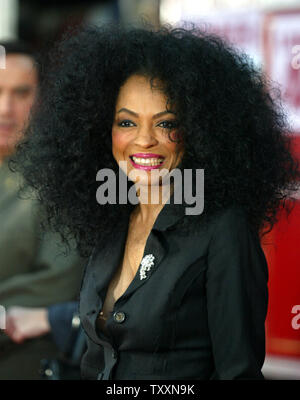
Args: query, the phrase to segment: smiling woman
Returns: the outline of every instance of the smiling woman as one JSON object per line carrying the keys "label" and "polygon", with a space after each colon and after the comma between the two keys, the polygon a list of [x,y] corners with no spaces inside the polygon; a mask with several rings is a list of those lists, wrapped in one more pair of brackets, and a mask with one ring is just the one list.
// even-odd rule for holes
{"label": "smiling woman", "polygon": [[[298,188],[300,176],[299,166],[290,153],[290,141],[283,113],[270,95],[270,87],[265,76],[255,69],[246,56],[233,50],[219,38],[201,31],[165,27],[158,30],[104,26],[83,28],[78,32],[70,32],[53,50],[45,61],[44,78],[28,129],[11,166],[22,171],[27,183],[36,189],[48,212],[48,222],[67,240],[74,237],[82,254],[90,256],[83,279],[80,296],[80,318],[87,337],[88,349],[82,360],[82,375],[87,379],[263,379],[261,371],[265,354],[265,335],[264,326],[268,301],[267,281],[268,273],[266,261],[260,245],[260,238],[276,221],[277,212],[283,200]],[[180,170],[183,180],[182,190],[187,186],[187,171],[192,173],[192,189],[197,192],[199,185],[197,178],[199,169],[205,171],[205,204],[203,212],[197,215],[186,215],[186,197],[178,204],[173,190],[167,197],[161,196],[158,202],[142,201],[149,187],[163,191],[164,185],[159,173]],[[100,204],[96,201],[97,179],[104,170],[121,179],[125,171],[126,194],[122,185],[116,185],[116,201]],[[127,201],[127,196],[132,190],[136,191],[138,201],[135,205]]]}

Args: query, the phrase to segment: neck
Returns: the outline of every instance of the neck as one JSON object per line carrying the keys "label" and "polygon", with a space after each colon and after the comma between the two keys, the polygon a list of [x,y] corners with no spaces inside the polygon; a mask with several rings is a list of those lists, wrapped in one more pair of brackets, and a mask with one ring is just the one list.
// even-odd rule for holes
{"label": "neck", "polygon": [[148,190],[148,186],[144,191],[142,187],[140,187],[137,193],[139,199],[139,203],[135,209],[134,213],[138,220],[143,224],[153,224],[155,221],[158,215],[170,197],[174,187],[165,185],[163,186],[156,186],[152,187],[152,190]]}

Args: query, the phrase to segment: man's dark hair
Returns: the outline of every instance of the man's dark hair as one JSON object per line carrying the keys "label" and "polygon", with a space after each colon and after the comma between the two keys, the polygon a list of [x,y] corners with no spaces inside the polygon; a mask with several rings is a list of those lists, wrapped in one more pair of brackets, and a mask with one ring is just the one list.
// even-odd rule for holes
{"label": "man's dark hair", "polygon": [[29,43],[22,40],[17,40],[11,39],[13,40],[8,40],[0,41],[0,45],[4,47],[6,55],[15,54],[22,54],[32,58],[34,66],[35,66],[39,74],[40,72],[37,53],[34,47]]}
{"label": "man's dark hair", "polygon": [[6,41],[1,41],[0,43],[5,49],[7,54],[21,53],[29,56],[33,58],[35,58],[35,53],[34,49],[29,43],[19,40],[4,40]]}

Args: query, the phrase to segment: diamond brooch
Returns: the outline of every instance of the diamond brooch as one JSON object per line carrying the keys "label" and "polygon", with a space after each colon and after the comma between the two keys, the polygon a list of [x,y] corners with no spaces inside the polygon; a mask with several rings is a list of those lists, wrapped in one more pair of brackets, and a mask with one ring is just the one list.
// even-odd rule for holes
{"label": "diamond brooch", "polygon": [[149,254],[145,256],[144,256],[141,262],[140,271],[140,280],[142,280],[146,278],[146,271],[149,271],[154,264],[154,259],[156,258],[152,255],[154,254]]}

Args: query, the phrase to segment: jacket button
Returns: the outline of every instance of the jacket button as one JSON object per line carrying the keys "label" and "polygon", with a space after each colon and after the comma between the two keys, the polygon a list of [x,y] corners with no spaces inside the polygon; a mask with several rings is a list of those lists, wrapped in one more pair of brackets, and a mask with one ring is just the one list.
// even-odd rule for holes
{"label": "jacket button", "polygon": [[115,312],[113,315],[114,321],[118,323],[122,323],[125,319],[125,313],[121,311],[117,311],[119,312]]}

